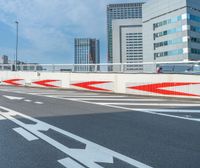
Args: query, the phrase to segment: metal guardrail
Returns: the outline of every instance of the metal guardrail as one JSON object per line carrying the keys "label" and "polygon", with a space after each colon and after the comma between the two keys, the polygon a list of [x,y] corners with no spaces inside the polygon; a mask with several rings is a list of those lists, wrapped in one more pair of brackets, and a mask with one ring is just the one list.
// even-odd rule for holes
{"label": "metal guardrail", "polygon": [[77,72],[81,73],[90,72],[99,73],[97,72],[114,73],[175,73],[196,74],[200,74],[200,61],[182,61],[180,62],[157,62],[135,63],[115,63],[111,64],[107,63],[97,64],[21,64],[17,65],[17,69],[14,64],[0,64],[0,71],[18,71],[49,72]]}

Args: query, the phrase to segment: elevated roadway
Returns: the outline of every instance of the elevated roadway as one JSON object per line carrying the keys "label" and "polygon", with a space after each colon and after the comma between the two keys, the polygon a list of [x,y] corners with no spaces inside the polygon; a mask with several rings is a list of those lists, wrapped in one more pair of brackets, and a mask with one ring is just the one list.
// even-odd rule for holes
{"label": "elevated roadway", "polygon": [[198,100],[181,99],[173,98],[156,98],[136,96],[128,96],[119,94],[99,93],[70,90],[60,90],[16,87],[0,86],[0,167],[5,168],[109,168],[170,168],[200,168],[200,104]]}

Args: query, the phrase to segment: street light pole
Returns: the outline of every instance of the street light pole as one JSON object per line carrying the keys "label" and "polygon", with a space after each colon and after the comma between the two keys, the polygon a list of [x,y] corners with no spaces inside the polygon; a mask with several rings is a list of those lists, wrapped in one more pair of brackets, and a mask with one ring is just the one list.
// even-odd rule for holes
{"label": "street light pole", "polygon": [[18,55],[18,26],[19,22],[17,21],[15,21],[16,25],[16,49],[15,62],[15,71],[17,71],[17,67]]}

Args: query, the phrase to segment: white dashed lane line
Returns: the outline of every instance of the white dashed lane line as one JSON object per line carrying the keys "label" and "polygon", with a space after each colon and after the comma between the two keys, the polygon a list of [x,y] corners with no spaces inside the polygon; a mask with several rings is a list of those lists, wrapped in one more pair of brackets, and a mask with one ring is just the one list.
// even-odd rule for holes
{"label": "white dashed lane line", "polygon": [[40,105],[45,103],[41,102],[33,102],[36,104],[40,104]]}
{"label": "white dashed lane line", "polygon": [[[101,93],[97,94],[85,93],[78,93],[77,91],[63,92],[54,92],[50,91],[48,94],[48,91],[44,93],[45,92],[40,92],[36,90],[36,92],[25,92],[25,90],[24,89],[25,94],[35,95],[65,100],[77,101],[80,102],[93,104],[107,106],[115,108],[122,108],[134,111],[142,111],[147,112],[145,111],[156,113],[163,114],[161,113],[170,114],[165,116],[173,115],[174,116],[178,116],[178,113],[183,113],[186,115],[190,115],[191,113],[195,114],[199,114],[198,106],[199,107],[200,107],[200,103],[196,101],[174,100],[162,98],[145,98],[133,96],[119,95],[112,95]],[[37,104],[39,105],[44,104],[43,102],[37,101],[32,103]],[[12,89],[11,92],[15,92]],[[24,100],[27,101],[29,100]]]}
{"label": "white dashed lane line", "polygon": [[25,99],[27,100],[23,100],[26,102],[31,102],[33,100]]}
{"label": "white dashed lane line", "polygon": [[200,104],[183,104],[167,103],[98,103],[104,105],[104,104],[107,105],[105,104],[112,105],[116,105],[120,106],[120,105],[124,106],[122,105],[129,106],[159,106],[163,107],[163,106],[182,107],[200,107]]}

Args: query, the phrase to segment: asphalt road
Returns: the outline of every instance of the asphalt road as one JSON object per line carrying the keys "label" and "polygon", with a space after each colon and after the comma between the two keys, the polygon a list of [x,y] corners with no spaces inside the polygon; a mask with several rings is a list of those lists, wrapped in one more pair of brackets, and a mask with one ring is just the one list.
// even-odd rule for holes
{"label": "asphalt road", "polygon": [[68,90],[56,90],[33,88],[19,88],[15,87],[1,86],[0,89],[0,168],[104,168],[165,168],[200,168],[200,103],[196,100],[155,98],[136,96],[128,96],[113,94],[97,93]]}

